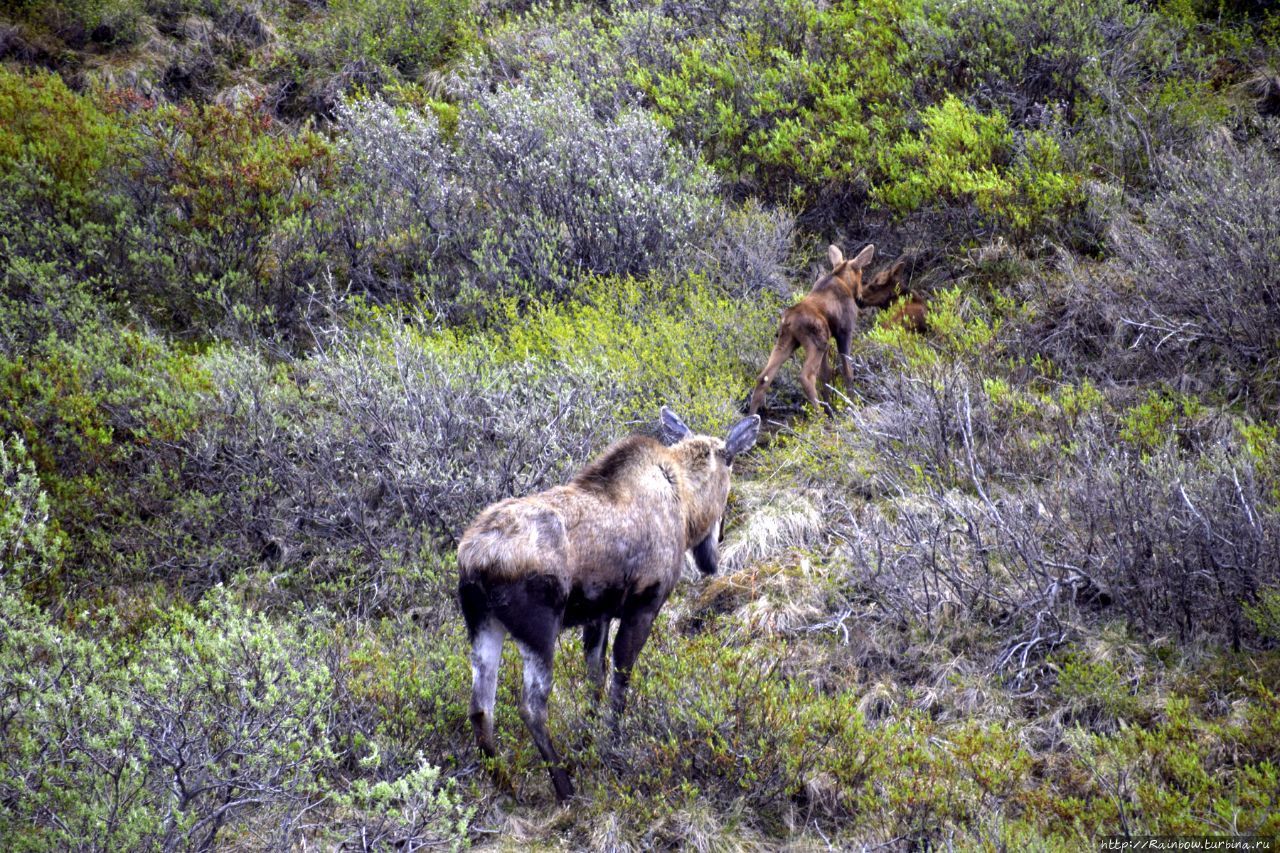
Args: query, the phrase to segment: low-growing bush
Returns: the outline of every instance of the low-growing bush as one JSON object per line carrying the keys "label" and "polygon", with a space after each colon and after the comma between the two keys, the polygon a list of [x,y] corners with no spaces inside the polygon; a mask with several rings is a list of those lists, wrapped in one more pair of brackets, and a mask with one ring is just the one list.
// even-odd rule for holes
{"label": "low-growing bush", "polygon": [[[68,537],[69,557],[61,571],[42,580],[43,595],[74,592],[103,583],[108,565],[128,574],[125,567],[157,556],[132,537],[149,530],[148,519],[174,495],[165,482],[175,463],[174,446],[198,421],[198,392],[207,387],[207,378],[194,356],[176,349],[157,335],[120,322],[91,288],[57,273],[50,264],[36,264],[18,258],[0,269],[0,392],[9,403],[0,410],[0,433],[19,436],[49,495],[51,516]],[[173,552],[157,559],[179,559]]]}
{"label": "low-growing bush", "polygon": [[16,436],[0,442],[0,582],[10,589],[20,589],[38,584],[56,573],[66,546],[65,537],[51,518],[49,499],[40,482],[22,440]]}
{"label": "low-growing bush", "polygon": [[317,357],[280,370],[269,367],[250,351],[227,348],[205,359],[215,389],[205,397],[205,424],[183,441],[178,477],[189,496],[211,502],[205,512],[174,504],[171,531],[196,546],[165,574],[196,592],[227,577],[228,567],[261,561],[273,578],[262,594],[269,600],[322,598],[364,614],[419,604],[442,606],[453,592],[439,554],[485,504],[512,494],[533,491],[562,479],[567,468],[585,459],[618,429],[608,402],[595,385],[543,371],[529,363],[502,365],[479,349],[454,350],[390,316],[358,332],[331,337]]}
{"label": "low-growing bush", "polygon": [[1060,111],[1069,122],[1086,90],[1086,70],[1092,57],[1102,49],[1107,27],[1135,14],[1122,0],[1094,0],[1075,7],[1011,0],[978,5],[954,0],[937,0],[925,4],[922,14],[906,24],[919,59],[928,71],[924,75],[925,85],[949,92],[964,92],[986,108],[1006,114],[1020,127],[1043,127]]}
{"label": "low-growing bush", "polygon": [[910,48],[902,37],[901,22],[915,12],[915,3],[889,0],[874,3],[838,4],[826,9],[812,4],[743,3],[726,10],[724,25],[679,45],[675,68],[637,66],[632,77],[659,117],[679,139],[696,143],[711,163],[732,185],[776,203],[810,206],[821,202],[828,186],[857,187],[875,165],[875,149],[901,131],[909,86]]}
{"label": "low-growing bush", "polygon": [[52,32],[73,49],[84,49],[92,45],[101,48],[124,48],[136,42],[140,35],[140,26],[148,5],[146,0],[17,0],[12,11],[19,17]]}
{"label": "low-growing bush", "polygon": [[59,208],[81,208],[87,200],[98,172],[109,161],[112,143],[118,141],[120,130],[92,101],[69,90],[60,75],[49,73],[20,73],[0,65],[0,177],[12,192],[32,183],[38,185]]}
{"label": "low-growing bush", "polygon": [[1172,377],[1175,370],[1200,373],[1207,386],[1217,385],[1265,403],[1280,396],[1280,363],[1276,356],[1280,332],[1280,175],[1276,154],[1257,144],[1242,147],[1210,138],[1188,155],[1167,157],[1163,162],[1162,192],[1142,207],[1142,224],[1130,218],[1119,223],[1111,240],[1134,286],[1126,324],[1131,349],[1144,355],[1148,371],[1153,366]]}
{"label": "low-growing bush", "polygon": [[321,64],[338,72],[357,64],[371,64],[386,71],[386,78],[412,81],[466,47],[475,25],[471,19],[469,0],[333,0],[328,5],[327,14],[304,29],[306,38],[298,40],[310,51],[316,51]]}
{"label": "low-growing bush", "polygon": [[252,338],[256,333],[300,335],[313,298],[324,296],[315,279],[328,268],[324,258],[329,228],[317,219],[320,201],[327,197],[333,176],[331,147],[321,135],[309,129],[293,132],[280,127],[255,103],[234,107],[219,105],[145,108],[130,115],[131,154],[118,175],[119,191],[131,199],[131,217],[118,225],[113,248],[124,267],[118,279],[137,307],[167,327],[187,333],[199,330]]}
{"label": "low-growing bush", "polygon": [[443,140],[435,115],[398,111],[379,101],[350,104],[340,114],[350,198],[341,202],[344,227],[339,233],[357,280],[377,279],[402,292],[416,285],[428,290],[442,311],[480,310],[487,300],[513,295],[566,294],[573,281],[588,274],[640,275],[694,261],[696,246],[713,234],[720,211],[713,174],[694,158],[669,146],[665,134],[644,112],[630,108],[611,118],[599,118],[571,83],[553,83],[537,89],[522,85],[480,93],[460,111],[453,140]]}
{"label": "low-growing bush", "polygon": [[212,847],[223,828],[234,828],[266,845],[286,844],[300,836],[303,816],[324,796],[318,773],[331,758],[326,727],[331,702],[327,670],[312,658],[315,638],[299,627],[273,625],[218,594],[209,598],[194,612],[177,611],[133,645],[109,643],[57,627],[6,587],[0,595],[6,626],[0,637],[5,715],[0,784],[9,805],[0,833],[15,850],[60,847],[93,850],[147,847]]}
{"label": "low-growing bush", "polygon": [[1280,365],[1275,356],[1280,327],[1277,261],[1280,242],[1275,153],[1260,143],[1240,145],[1210,136],[1188,152],[1164,156],[1161,189],[1135,211],[1116,220],[1108,238],[1112,258],[1102,265],[1067,263],[1062,273],[1048,277],[1030,297],[1042,307],[1040,317],[1023,331],[1023,346],[1048,356],[1064,368],[1100,381],[1160,381],[1223,402],[1235,400],[1258,412],[1277,399]]}
{"label": "low-growing bush", "polygon": [[514,301],[507,304],[505,341],[497,357],[546,364],[550,370],[563,370],[599,386],[600,392],[612,396],[618,421],[633,424],[648,423],[661,405],[669,405],[699,429],[714,432],[732,425],[761,355],[767,351],[777,304],[770,298],[736,299],[724,296],[697,275],[675,285],[654,277],[644,280],[604,277],[581,284],[575,301],[523,310]]}
{"label": "low-growing bush", "polygon": [[826,491],[822,513],[830,534],[842,540],[832,557],[848,564],[847,586],[828,607],[835,612],[857,613],[869,597],[887,622],[936,628],[963,619],[978,628],[965,647],[996,670],[1009,670],[1017,684],[1040,681],[1043,655],[1078,638],[1081,621],[1119,606],[1134,629],[1144,636],[1172,633],[1184,643],[1206,635],[1240,646],[1258,643],[1242,609],[1280,573],[1280,517],[1272,500],[1273,474],[1249,443],[1267,438],[1188,398],[1170,393],[1152,394],[1133,405],[1118,405],[1090,383],[1012,382],[974,366],[998,364],[1007,333],[972,307],[943,293],[930,305],[937,322],[933,339],[885,328],[873,331],[855,359],[863,404],[847,409],[836,431],[799,429],[776,444],[766,465],[797,483]]}
{"label": "low-growing bush", "polygon": [[879,166],[884,178],[873,188],[872,197],[901,214],[943,202],[955,205],[972,204],[978,215],[1020,238],[1042,229],[1044,223],[1062,218],[1065,212],[1080,200],[1076,178],[1067,173],[1056,139],[1041,131],[1027,131],[1016,144],[1005,117],[998,112],[984,116],[952,96],[922,112],[923,132],[917,136],[908,136],[879,152]]}

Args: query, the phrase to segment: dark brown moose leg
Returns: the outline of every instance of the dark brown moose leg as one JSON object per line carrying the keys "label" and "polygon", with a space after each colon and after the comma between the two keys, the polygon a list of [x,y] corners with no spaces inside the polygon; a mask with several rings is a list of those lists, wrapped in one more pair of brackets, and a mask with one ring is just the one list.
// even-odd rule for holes
{"label": "dark brown moose leg", "polygon": [[524,643],[518,643],[523,660],[523,676],[524,688],[520,709],[520,716],[532,734],[535,743],[548,767],[557,800],[562,804],[573,796],[574,789],[567,772],[549,737],[546,727],[548,701],[552,685],[552,666],[556,630],[552,631],[548,642],[536,649]]}
{"label": "dark brown moose leg", "polygon": [[797,343],[792,336],[784,331],[780,333],[776,344],[769,357],[765,367],[759,375],[748,406],[748,414],[755,414],[762,405],[766,392],[782,364],[788,360],[797,348]]}
{"label": "dark brown moose leg", "polygon": [[655,617],[662,603],[662,601],[622,616],[614,644],[614,669],[611,687],[611,729],[617,734],[626,703],[626,693],[630,680],[632,668],[649,635]]}
{"label": "dark brown moose leg", "polygon": [[836,335],[837,347],[837,357],[839,361],[839,366],[847,396],[852,397],[854,390],[854,381],[850,359],[850,353],[852,333],[852,326],[847,330],[843,330]]}
{"label": "dark brown moose leg", "polygon": [[[800,381],[808,400],[815,410],[825,412],[829,416],[833,415],[830,404],[819,398],[818,385],[820,378],[825,386],[826,382],[828,345],[824,342],[819,345],[811,344],[807,345],[806,356],[801,369]],[[824,398],[826,393],[824,386]]]}
{"label": "dark brown moose leg", "polygon": [[591,686],[594,705],[598,706],[602,700],[605,681],[605,657],[608,643],[609,619],[603,618],[594,622],[589,622],[583,626],[583,647],[588,676]]}

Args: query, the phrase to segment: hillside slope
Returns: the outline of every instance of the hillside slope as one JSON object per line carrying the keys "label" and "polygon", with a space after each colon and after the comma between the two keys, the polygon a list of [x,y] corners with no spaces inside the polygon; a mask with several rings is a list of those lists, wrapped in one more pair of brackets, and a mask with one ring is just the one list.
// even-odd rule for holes
{"label": "hillside slope", "polygon": [[[1280,834],[1280,76],[1280,19],[1262,3],[891,0],[477,4],[454,0],[24,0],[0,15],[0,773],[0,846],[10,850],[476,846],[594,849],[817,847],[1080,849],[1109,834]],[[487,503],[563,482],[616,437],[653,428],[664,403],[702,432],[734,423],[774,340],[779,315],[825,268],[829,243],[851,254],[874,242],[874,270],[904,259],[907,290],[928,300],[925,335],[888,321],[893,309],[864,311],[832,418],[807,410],[792,361],[768,393],[764,442],[736,465],[720,577],[686,578],[641,656],[620,740],[592,708],[576,636],[563,636],[550,731],[572,762],[579,800],[559,810],[518,713],[519,657],[508,649],[498,693],[498,744],[515,792],[500,792],[471,741],[467,645],[454,598],[456,536]]]}

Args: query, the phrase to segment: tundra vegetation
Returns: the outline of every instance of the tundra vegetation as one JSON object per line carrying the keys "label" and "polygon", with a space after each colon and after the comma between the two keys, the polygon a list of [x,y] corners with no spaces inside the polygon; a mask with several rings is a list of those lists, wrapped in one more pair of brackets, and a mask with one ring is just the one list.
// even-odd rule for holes
{"label": "tundra vegetation", "polygon": [[[501,0],[17,0],[0,14],[0,848],[18,850],[549,847],[606,849],[822,847],[1077,849],[1103,834],[1280,834],[1280,14],[1260,0],[992,0],[745,0],[531,4]],[[657,616],[614,739],[581,654],[559,654],[546,734],[571,759],[576,798],[559,809],[519,713],[520,665],[510,644],[496,686],[494,736],[512,791],[494,786],[471,729],[469,643],[456,599],[458,537],[487,505],[559,486],[620,437],[650,429],[662,404],[712,436],[738,422],[787,309],[829,268],[827,245],[877,248],[866,281],[884,272],[889,304],[861,308],[828,419],[811,411],[795,360],[771,379],[759,444],[735,463],[716,577],[688,572]],[[908,321],[913,297],[928,305],[923,335]]]}

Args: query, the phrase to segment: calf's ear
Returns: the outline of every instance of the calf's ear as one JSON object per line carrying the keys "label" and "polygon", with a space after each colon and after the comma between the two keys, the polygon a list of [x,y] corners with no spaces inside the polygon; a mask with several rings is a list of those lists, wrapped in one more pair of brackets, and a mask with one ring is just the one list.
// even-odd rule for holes
{"label": "calf's ear", "polygon": [[900,284],[902,283],[902,275],[905,269],[906,261],[904,260],[900,260],[889,270],[888,280]]}
{"label": "calf's ear", "polygon": [[689,427],[683,422],[681,418],[664,405],[660,411],[660,433],[662,442],[667,445],[673,445],[692,433]]}
{"label": "calf's ear", "polygon": [[852,266],[856,269],[862,269],[871,263],[875,253],[875,244],[867,244],[851,262]]}
{"label": "calf's ear", "polygon": [[725,441],[725,450],[730,459],[750,449],[757,442],[761,420],[758,415],[752,415],[743,419],[732,427]]}
{"label": "calf's ear", "polygon": [[827,250],[829,262],[833,271],[837,269],[844,261],[844,257],[840,248],[832,243]]}

